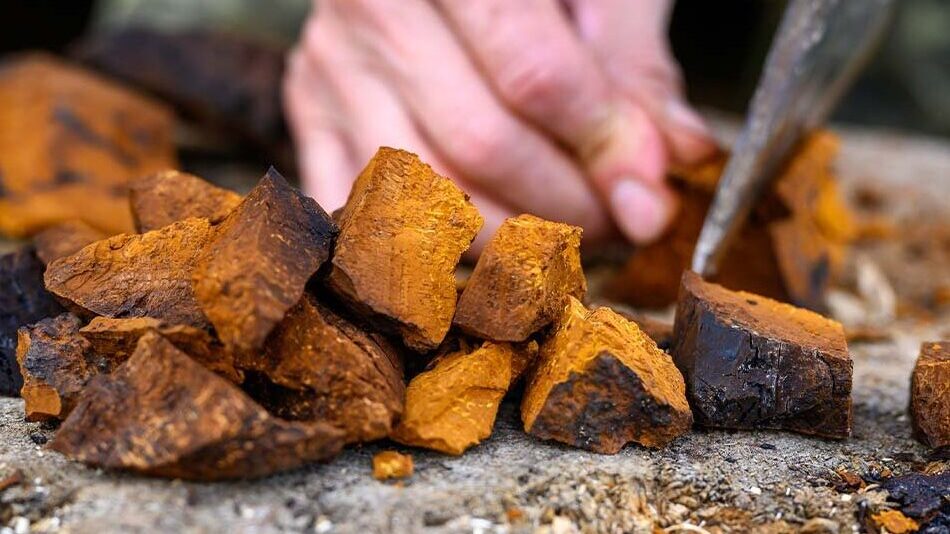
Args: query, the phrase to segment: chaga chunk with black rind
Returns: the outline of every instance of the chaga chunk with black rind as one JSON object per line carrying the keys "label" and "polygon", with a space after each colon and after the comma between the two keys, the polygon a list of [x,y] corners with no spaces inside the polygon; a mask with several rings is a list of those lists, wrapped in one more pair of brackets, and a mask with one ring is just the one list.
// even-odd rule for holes
{"label": "chaga chunk with black rind", "polygon": [[51,444],[51,448],[71,458],[96,467],[126,470],[153,476],[204,481],[260,477],[299,466],[312,461],[328,459],[340,451],[343,444],[343,432],[322,422],[311,423],[289,422],[275,418],[234,385],[204,368],[158,334],[149,332],[142,336],[132,357],[109,375],[100,375],[89,383],[77,406],[63,423]]}
{"label": "chaga chunk with black rind", "polygon": [[323,209],[313,200],[291,187],[277,171],[271,168],[257,185],[214,231],[213,239],[203,251],[193,275],[195,293],[202,310],[214,326],[219,337],[226,347],[236,353],[253,352],[260,348],[269,334],[303,295],[307,282],[329,257],[338,229]]}
{"label": "chaga chunk with black rind", "polygon": [[482,218],[465,193],[413,154],[405,151],[382,147],[356,179],[347,202],[340,215],[340,232],[327,281],[331,289],[350,307],[385,330],[398,333],[408,347],[418,351],[427,351],[436,348],[449,331],[456,306],[455,270],[462,254],[469,246],[483,224]]}
{"label": "chaga chunk with black rind", "polygon": [[128,179],[177,166],[174,143],[174,116],[162,104],[88,71],[44,54],[33,53],[19,56],[0,65],[0,225],[0,233],[22,238],[64,221],[78,218],[109,235],[133,231],[126,186]]}
{"label": "chaga chunk with black rind", "polygon": [[138,232],[142,233],[161,228],[178,221],[192,217],[207,218],[211,224],[217,224],[224,220],[230,212],[240,204],[242,197],[235,192],[218,187],[196,176],[174,170],[166,170],[133,180],[129,183],[129,194],[133,217]]}
{"label": "chaga chunk with black rind", "polygon": [[[830,165],[839,148],[835,135],[820,130],[807,138],[782,170],[772,188],[754,208],[723,258],[713,282],[816,310],[824,309],[824,294],[843,261],[845,246],[855,233],[850,214],[838,191]],[[654,243],[636,249],[620,272],[606,284],[605,293],[611,299],[639,307],[662,308],[676,301],[681,275],[687,268],[728,155],[720,153],[695,167],[672,169],[671,184],[680,196],[679,215],[663,236]]]}
{"label": "chaga chunk with black rind", "polygon": [[632,322],[605,307],[589,310],[576,299],[570,298],[555,323],[553,331],[541,344],[537,365],[530,377],[522,400],[521,413],[525,431],[539,438],[555,440],[566,444],[604,454],[615,454],[631,441],[654,448],[663,447],[689,430],[693,420],[686,398],[684,381],[669,355],[660,350],[652,340]]}
{"label": "chaga chunk with black rind", "polygon": [[149,317],[120,318],[97,317],[79,330],[79,334],[89,342],[94,353],[105,356],[118,364],[127,360],[134,352],[139,340],[145,333],[155,331],[206,368],[239,385],[243,380],[243,373],[235,367],[234,355],[227,351],[207,330],[187,325],[177,325]]}
{"label": "chaga chunk with black rind", "polygon": [[59,315],[64,310],[53,296],[45,289],[43,279],[44,265],[36,256],[34,250],[28,247],[0,256],[0,396],[17,396],[23,384],[16,358],[17,332],[20,327],[37,322],[47,317]]}
{"label": "chaga chunk with black rind", "polygon": [[53,318],[48,318],[19,330],[17,353],[17,358],[24,381],[21,394],[24,400],[25,418],[29,421],[64,419],[75,406],[81,393],[90,379],[98,374],[110,372],[114,367],[113,362],[105,357],[101,359],[91,352],[89,343],[78,333],[82,322],[75,315],[67,313]]}
{"label": "chaga chunk with black rind", "polygon": [[522,215],[506,220],[491,239],[482,253],[458,301],[453,324],[469,335],[491,340],[520,342],[552,322],[562,308],[567,294],[581,300],[586,292],[586,281],[581,264],[580,249],[581,229],[570,225],[547,221],[531,215]]}
{"label": "chaga chunk with black rind", "polygon": [[490,437],[502,398],[537,354],[537,344],[533,342],[520,344],[485,342],[478,347],[470,347],[463,343],[459,350],[442,355],[429,365],[429,369],[413,378],[406,391],[406,406],[402,419],[389,438],[402,444],[426,448],[452,455],[461,455],[464,451]]}
{"label": "chaga chunk with black rind", "polygon": [[950,447],[950,341],[923,343],[912,375],[910,409],[915,432],[921,441],[934,448]]}
{"label": "chaga chunk with black rind", "polygon": [[683,275],[681,293],[676,312],[672,353],[676,363],[685,376],[690,400],[697,422],[707,426],[741,429],[763,428],[782,429],[831,438],[845,438],[850,435],[852,419],[852,364],[841,325],[816,313],[749,293],[731,291],[719,285],[705,282],[696,273],[688,272]]}
{"label": "chaga chunk with black rind", "polygon": [[172,323],[200,327],[208,326],[208,322],[198,305],[192,283],[193,272],[200,252],[211,238],[212,228],[206,219],[191,218],[145,234],[122,234],[88,245],[75,254],[55,261],[48,266],[45,275],[46,286],[51,293],[74,304],[86,313],[118,318],[127,317],[151,317]]}
{"label": "chaga chunk with black rind", "polygon": [[309,296],[305,296],[276,328],[268,339],[262,354],[244,355],[239,360],[239,365],[248,371],[257,373],[257,383],[246,384],[245,389],[274,414],[285,419],[328,422],[344,430],[347,443],[372,441],[386,437],[403,412],[405,390],[401,357],[391,345],[379,336],[374,336],[363,331]]}
{"label": "chaga chunk with black rind", "polygon": [[70,220],[47,228],[34,236],[33,241],[37,256],[43,263],[47,265],[60,258],[72,255],[91,243],[105,239],[109,236],[80,220]]}

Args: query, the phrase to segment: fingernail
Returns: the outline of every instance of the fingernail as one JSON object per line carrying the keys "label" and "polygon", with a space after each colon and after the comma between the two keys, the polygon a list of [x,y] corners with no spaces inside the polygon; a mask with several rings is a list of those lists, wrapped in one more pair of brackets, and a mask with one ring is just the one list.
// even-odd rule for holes
{"label": "fingernail", "polygon": [[666,109],[666,114],[668,119],[680,128],[690,131],[698,135],[705,136],[711,135],[708,128],[699,114],[679,98],[672,98],[667,102]]}
{"label": "fingernail", "polygon": [[633,179],[627,178],[619,181],[611,193],[611,207],[617,224],[625,236],[636,242],[648,242],[658,238],[665,228],[671,214],[671,206],[663,195],[644,184]]}

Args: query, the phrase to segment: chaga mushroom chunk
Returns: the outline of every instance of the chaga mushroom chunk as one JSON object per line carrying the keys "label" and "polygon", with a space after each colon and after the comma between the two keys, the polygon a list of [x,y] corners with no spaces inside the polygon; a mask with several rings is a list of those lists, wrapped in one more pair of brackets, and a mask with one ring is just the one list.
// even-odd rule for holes
{"label": "chaga mushroom chunk", "polygon": [[275,418],[235,386],[204,368],[155,332],[149,332],[142,336],[133,356],[110,375],[100,375],[91,381],[76,407],[60,428],[51,444],[52,448],[71,458],[96,467],[127,470],[147,475],[205,481],[227,479],[260,477],[335,455],[343,445],[343,433],[328,424],[288,422]]}
{"label": "chaga mushroom chunk", "polygon": [[468,334],[489,340],[521,342],[541,328],[551,323],[561,310],[567,294],[581,300],[586,292],[586,281],[582,268],[579,248],[582,229],[577,227],[548,221],[529,215],[522,215],[505,221],[483,251],[459,299],[453,323]]}
{"label": "chaga mushroom chunk", "polygon": [[341,232],[335,248],[328,280],[329,287],[351,308],[383,328],[399,334],[407,346],[418,351],[432,350],[441,343],[450,328],[456,305],[455,271],[461,255],[470,245],[483,223],[482,217],[460,189],[409,152],[382,147],[359,175],[340,215]]}
{"label": "chaga mushroom chunk", "polygon": [[96,317],[90,323],[79,330],[79,334],[89,342],[94,353],[107,358],[117,365],[127,360],[133,353],[140,339],[146,332],[155,331],[206,368],[235,383],[242,383],[244,374],[235,368],[234,355],[228,351],[206,330],[186,325],[175,325],[149,317],[123,318]]}
{"label": "chaga mushroom chunk", "polygon": [[915,430],[920,440],[934,448],[950,447],[950,341],[923,343],[912,376],[910,409]]}
{"label": "chaga mushroom chunk", "polygon": [[783,429],[831,438],[844,438],[850,436],[852,417],[851,387],[852,381],[852,366],[842,326],[813,312],[744,292],[736,292],[702,280],[696,273],[688,272],[683,275],[681,291],[674,324],[674,344],[671,352],[677,365],[685,376],[689,397],[698,423],[709,426],[740,429],[763,428]]}
{"label": "chaga mushroom chunk", "polygon": [[27,237],[49,226],[72,219],[79,219],[110,235],[133,230],[126,187],[128,179],[177,166],[173,139],[174,119],[172,113],[161,104],[87,71],[44,54],[29,54],[7,61],[0,69],[0,192],[0,232],[15,237]]}
{"label": "chaga mushroom chunk", "polygon": [[35,421],[65,418],[75,406],[81,392],[92,377],[112,370],[109,360],[104,359],[100,363],[90,349],[90,345],[79,333],[81,322],[77,316],[68,313],[43,320],[33,325],[21,328],[18,337],[17,358],[24,381],[21,393],[25,403],[25,413],[27,421]]}
{"label": "chaga mushroom chunk", "polygon": [[55,261],[48,266],[45,275],[46,286],[51,293],[73,303],[86,312],[109,317],[152,317],[172,323],[201,327],[207,326],[208,322],[198,305],[192,285],[192,275],[198,255],[211,236],[211,227],[206,219],[191,218],[142,235],[122,234],[91,244],[73,255]]}
{"label": "chaga mushroom chunk", "polygon": [[692,418],[686,398],[684,381],[669,355],[660,350],[652,340],[632,322],[605,307],[589,310],[575,299],[569,298],[555,324],[554,330],[542,344],[536,369],[529,379],[521,407],[522,418],[526,432],[543,439],[550,439],[603,454],[615,454],[631,441],[650,447],[663,447],[690,429]]}
{"label": "chaga mushroom chunk", "polygon": [[258,184],[215,230],[213,239],[203,252],[194,272],[195,293],[203,311],[214,326],[224,346],[235,353],[252,352],[260,348],[271,331],[300,299],[308,281],[328,258],[338,229],[323,209],[312,199],[293,189],[273,167],[265,175]]}
{"label": "chaga mushroom chunk", "polygon": [[192,217],[207,218],[211,224],[216,224],[224,220],[227,216],[241,201],[241,196],[235,192],[218,187],[194,175],[173,170],[166,170],[132,180],[129,186],[129,194],[133,216],[137,230],[141,233],[161,228],[178,221]]}
{"label": "chaga mushroom chunk", "polygon": [[43,281],[44,265],[29,247],[0,256],[0,396],[17,396],[23,384],[16,358],[17,332],[20,327],[37,322],[47,317],[58,315],[64,311],[52,295],[46,291]]}
{"label": "chaga mushroom chunk", "polygon": [[70,220],[50,227],[34,236],[33,241],[37,256],[43,263],[48,265],[57,259],[72,255],[91,243],[105,239],[109,236],[80,220]]}
{"label": "chaga mushroom chunk", "polygon": [[403,412],[405,389],[401,359],[394,348],[380,336],[368,334],[306,295],[288,314],[268,339],[262,355],[254,354],[239,359],[239,365],[250,372],[258,372],[257,383],[247,383],[245,388],[273,413],[285,419],[298,420],[325,421],[343,429],[347,443],[370,441],[386,437]]}
{"label": "chaga mushroom chunk", "polygon": [[457,456],[490,436],[500,404],[505,394],[537,354],[537,343],[518,344],[485,342],[475,349],[463,345],[458,351],[448,353],[435,360],[428,370],[413,378],[407,389],[405,411],[400,423],[390,436],[395,441],[408,445],[426,448]]}

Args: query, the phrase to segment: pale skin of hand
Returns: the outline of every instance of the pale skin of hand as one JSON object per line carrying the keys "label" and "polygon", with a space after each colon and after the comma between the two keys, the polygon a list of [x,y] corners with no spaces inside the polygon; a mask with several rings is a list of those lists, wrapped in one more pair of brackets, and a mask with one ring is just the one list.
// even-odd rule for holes
{"label": "pale skin of hand", "polygon": [[585,242],[596,242],[620,234],[638,244],[656,239],[677,212],[675,198],[663,181],[669,162],[689,163],[707,156],[714,148],[704,123],[684,101],[679,72],[667,47],[666,30],[672,0],[318,0],[306,24],[300,41],[290,54],[284,86],[284,101],[306,191],[329,211],[344,205],[354,178],[381,145],[413,151],[469,194],[487,222],[472,248],[477,253],[504,219],[524,212],[584,227]]}

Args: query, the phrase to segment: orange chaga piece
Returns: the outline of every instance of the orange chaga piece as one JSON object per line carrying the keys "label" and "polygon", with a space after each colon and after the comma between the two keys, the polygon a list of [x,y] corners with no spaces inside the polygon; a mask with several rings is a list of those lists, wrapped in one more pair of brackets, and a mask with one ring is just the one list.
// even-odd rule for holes
{"label": "orange chaga piece", "polygon": [[329,256],[338,229],[323,209],[313,200],[291,187],[276,170],[270,169],[257,185],[214,231],[213,238],[201,254],[194,271],[194,291],[201,308],[214,326],[225,347],[238,354],[254,352],[260,349],[273,328],[300,299],[309,280]]}
{"label": "orange chaga piece", "polygon": [[192,276],[199,254],[210,239],[213,230],[206,219],[192,218],[143,234],[122,234],[88,245],[75,254],[55,261],[48,266],[45,275],[46,288],[53,294],[72,303],[91,314],[112,317],[151,317],[175,324],[205,327],[208,322],[198,305],[192,285]]}
{"label": "orange chaga piece", "polygon": [[391,439],[403,444],[427,448],[448,454],[458,455],[490,436],[501,400],[537,353],[537,343],[519,344],[486,342],[474,349],[464,346],[457,351],[448,353],[435,360],[429,369],[415,377],[407,388],[405,410],[400,424],[391,434]]}
{"label": "orange chaga piece", "polygon": [[325,421],[344,430],[347,443],[370,441],[386,437],[403,412],[405,390],[401,357],[393,346],[380,336],[366,332],[306,295],[274,330],[261,354],[249,354],[239,360],[239,366],[257,375],[256,383],[248,383],[244,387],[273,413],[285,419]]}
{"label": "orange chaga piece", "polygon": [[111,371],[117,364],[109,356],[99,357],[90,350],[90,344],[78,333],[81,323],[78,317],[68,313],[43,320],[33,325],[21,328],[18,335],[17,358],[24,381],[21,394],[24,400],[25,417],[29,422],[65,418],[75,406],[81,393],[90,379],[98,374]]}
{"label": "orange chaga piece", "polygon": [[505,221],[489,242],[479,259],[459,299],[453,323],[468,334],[490,340],[520,342],[551,322],[559,313],[567,295],[582,299],[586,291],[586,281],[581,264],[580,250],[581,228],[548,221],[529,215],[522,215]]}
{"label": "orange chaga piece", "polygon": [[650,338],[634,324],[604,306],[590,311],[575,299],[569,298],[549,337],[542,343],[536,368],[529,378],[521,408],[525,431],[543,439],[550,439],[599,453],[614,454],[630,441],[650,447],[663,447],[690,429],[692,417],[687,401],[684,379],[669,355],[660,350]]}
{"label": "orange chaga piece", "polygon": [[101,375],[90,382],[76,407],[62,425],[51,444],[51,448],[71,458],[96,467],[127,470],[147,475],[203,481],[261,477],[335,455],[343,445],[343,432],[325,423],[286,422],[272,416],[234,385],[204,368],[158,334],[149,332],[142,336],[132,357],[109,375]]}
{"label": "orange chaga piece", "polygon": [[409,152],[383,147],[376,154],[356,180],[339,218],[341,230],[333,256],[328,286],[351,308],[379,326],[398,333],[409,347],[420,351],[431,350],[441,343],[450,328],[456,305],[455,271],[461,255],[469,246],[483,224],[483,220],[466,195],[454,184]]}
{"label": "orange chaga piece", "polygon": [[412,477],[414,469],[413,460],[411,455],[405,455],[395,451],[388,450],[376,454],[373,458],[373,477],[378,480],[400,479]]}
{"label": "orange chaga piece", "polygon": [[216,186],[196,176],[174,170],[166,170],[133,180],[130,185],[129,195],[136,227],[140,233],[161,228],[178,221],[192,217],[207,218],[211,224],[216,224],[224,220],[230,212],[240,204],[242,198],[239,194]]}
{"label": "orange chaga piece", "polygon": [[912,375],[910,409],[915,430],[920,440],[934,448],[950,446],[950,341],[923,343]]}
{"label": "orange chaga piece", "polygon": [[16,237],[29,236],[49,226],[72,219],[79,219],[110,235],[133,230],[126,187],[128,179],[176,166],[173,138],[173,114],[163,105],[80,68],[43,54],[29,54],[0,65],[0,232]]}

